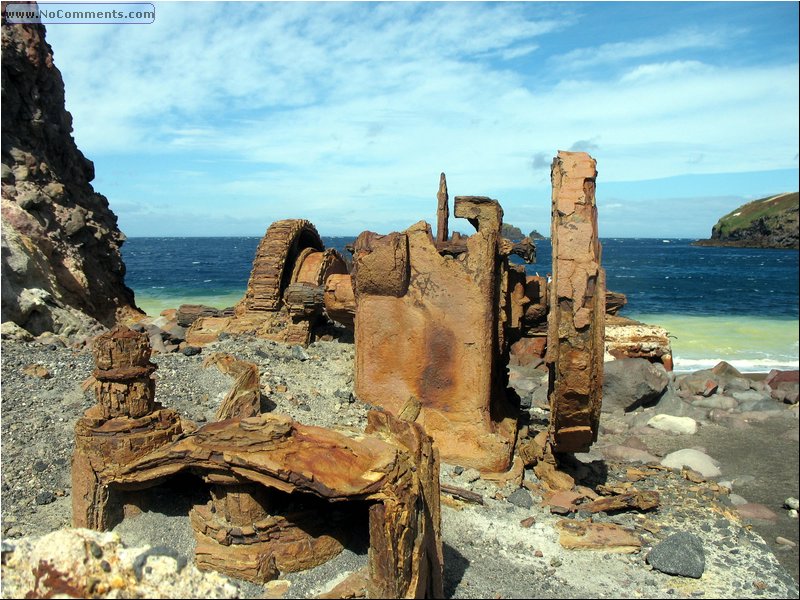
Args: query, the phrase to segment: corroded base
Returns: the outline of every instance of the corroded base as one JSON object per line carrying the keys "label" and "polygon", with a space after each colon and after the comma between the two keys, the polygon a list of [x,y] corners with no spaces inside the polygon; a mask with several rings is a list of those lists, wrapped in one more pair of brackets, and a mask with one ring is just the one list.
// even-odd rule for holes
{"label": "corroded base", "polygon": [[[309,511],[291,514],[289,518],[282,515],[270,515],[250,525],[238,526],[229,523],[218,513],[213,512],[211,503],[196,507],[189,513],[196,540],[196,563],[200,569],[220,571],[230,576],[255,582],[264,582],[277,578],[280,572],[294,572],[309,569],[329,561],[343,551],[342,543],[330,534],[331,530],[322,521],[319,511]],[[314,536],[312,532],[326,529],[327,533]]]}

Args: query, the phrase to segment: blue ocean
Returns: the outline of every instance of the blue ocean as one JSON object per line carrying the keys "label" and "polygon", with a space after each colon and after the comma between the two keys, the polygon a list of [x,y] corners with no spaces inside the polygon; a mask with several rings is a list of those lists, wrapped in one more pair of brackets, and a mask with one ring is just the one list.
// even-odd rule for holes
{"label": "blue ocean", "polygon": [[[627,294],[628,302],[621,315],[665,327],[671,334],[676,371],[695,370],[712,366],[720,360],[726,360],[741,370],[750,372],[798,368],[799,287],[797,251],[730,248],[694,247],[689,239],[645,239],[620,238],[603,240],[602,262],[607,274],[608,289]],[[129,238],[122,250],[127,269],[126,282],[135,292],[137,305],[151,315],[187,303],[199,303],[222,308],[234,305],[244,295],[259,237],[221,238]],[[551,271],[551,251],[549,239],[537,242],[537,262],[527,266],[529,273],[545,275]],[[354,238],[323,237],[326,247],[337,248],[347,257],[344,247]]]}

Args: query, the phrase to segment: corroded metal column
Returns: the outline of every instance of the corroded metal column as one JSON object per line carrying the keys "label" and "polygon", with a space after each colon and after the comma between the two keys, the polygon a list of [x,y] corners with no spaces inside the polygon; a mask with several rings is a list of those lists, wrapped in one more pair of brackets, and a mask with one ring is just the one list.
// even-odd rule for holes
{"label": "corroded metal column", "polygon": [[586,153],[560,151],[552,163],[552,283],[549,287],[548,344],[546,360],[550,371],[549,394],[551,413],[549,441],[554,452],[585,452],[597,438],[602,396],[605,295],[605,274],[600,265],[601,247],[599,242],[595,198],[596,162]]}

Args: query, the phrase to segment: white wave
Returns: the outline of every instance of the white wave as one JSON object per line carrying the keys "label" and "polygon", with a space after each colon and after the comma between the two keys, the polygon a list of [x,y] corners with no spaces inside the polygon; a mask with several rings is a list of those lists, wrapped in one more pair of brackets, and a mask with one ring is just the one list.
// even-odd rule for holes
{"label": "white wave", "polygon": [[788,358],[778,359],[768,359],[764,358],[756,359],[737,359],[733,358],[727,359],[723,357],[712,359],[698,359],[674,357],[674,370],[677,372],[688,372],[712,368],[717,365],[720,361],[724,360],[742,372],[767,372],[773,369],[782,370],[796,370],[800,369],[800,360]]}

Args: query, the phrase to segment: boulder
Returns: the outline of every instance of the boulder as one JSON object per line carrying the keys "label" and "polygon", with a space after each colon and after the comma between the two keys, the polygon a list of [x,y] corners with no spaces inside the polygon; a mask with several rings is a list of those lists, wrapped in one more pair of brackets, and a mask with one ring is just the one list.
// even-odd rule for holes
{"label": "boulder", "polygon": [[696,433],[698,426],[696,421],[689,417],[682,417],[663,414],[657,414],[648,421],[647,425],[659,430],[672,433],[692,435]]}
{"label": "boulder", "polygon": [[719,386],[720,380],[718,376],[710,369],[706,369],[689,374],[683,377],[679,381],[679,388],[692,394],[707,397],[716,392]]}
{"label": "boulder", "polygon": [[692,449],[682,449],[669,454],[662,459],[661,465],[670,468],[679,470],[685,467],[695,470],[705,477],[716,477],[722,474],[718,462],[706,454],[698,450]]}
{"label": "boulder", "polygon": [[602,411],[618,413],[630,411],[642,406],[653,405],[659,400],[666,389],[669,382],[669,376],[662,364],[654,364],[643,358],[626,358],[617,360],[606,362],[604,373]]}
{"label": "boulder", "polygon": [[775,389],[782,383],[791,383],[798,384],[800,381],[800,371],[796,370],[787,371],[775,370],[771,370],[764,381],[769,387]]}

